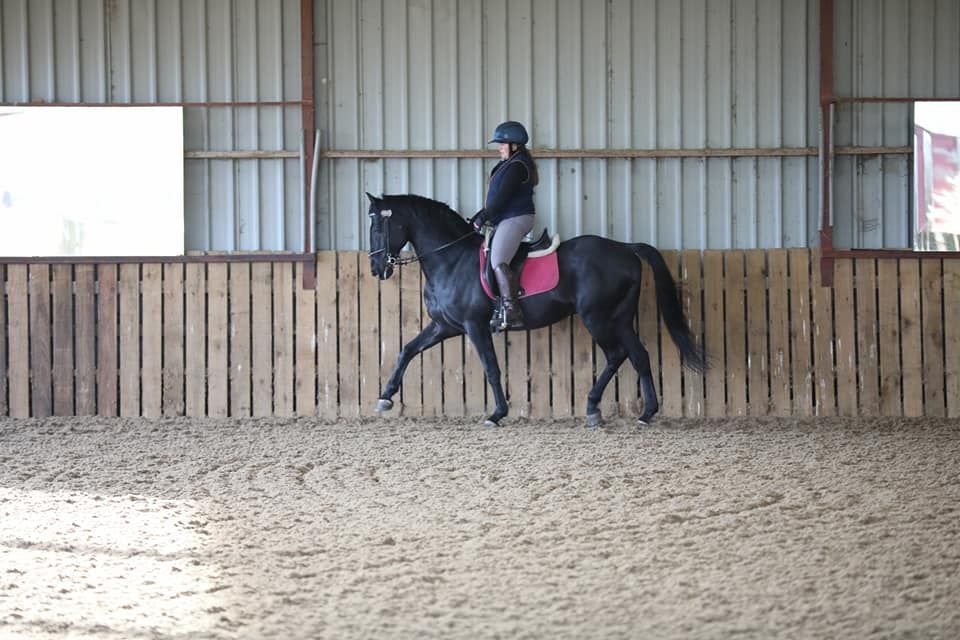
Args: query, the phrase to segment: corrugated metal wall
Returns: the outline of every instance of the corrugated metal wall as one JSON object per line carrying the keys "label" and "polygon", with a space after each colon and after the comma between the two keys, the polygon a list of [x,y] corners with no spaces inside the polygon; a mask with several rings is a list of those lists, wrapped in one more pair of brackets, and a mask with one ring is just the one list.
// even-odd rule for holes
{"label": "corrugated metal wall", "polygon": [[[488,0],[483,2],[427,0],[328,0],[325,48],[329,73],[318,85],[329,91],[325,143],[334,150],[483,149],[496,123],[507,118],[527,123],[536,149],[702,149],[812,147],[817,145],[817,69],[818,3],[814,0],[607,0]],[[584,232],[653,243],[663,248],[708,248],[805,246],[817,240],[817,161],[815,157],[746,157],[740,158],[540,159],[539,222],[567,237]],[[325,164],[327,199],[320,201],[319,247],[364,247],[366,242],[363,192],[412,192],[441,199],[468,216],[481,206],[486,176],[494,159],[333,159]]]}
{"label": "corrugated metal wall", "polygon": [[[315,0],[317,121],[325,148],[336,150],[463,150],[464,158],[333,159],[324,161],[318,200],[317,248],[365,248],[363,192],[414,192],[444,200],[468,216],[481,205],[491,159],[477,156],[496,123],[514,117],[530,125],[533,147],[544,150],[814,148],[818,141],[818,0]],[[300,98],[299,3],[295,0],[0,0],[0,102],[151,102],[296,101]],[[816,157],[722,158],[541,158],[540,222],[567,236],[586,232],[649,242],[665,248],[707,248],[805,246],[817,244],[818,167]],[[216,151],[299,151],[300,108],[278,107],[186,107],[186,248],[196,250],[299,250],[303,245],[299,159],[209,158]],[[960,94],[960,5],[954,0],[835,0],[835,86],[839,96],[955,97]],[[837,157],[834,201],[836,246],[892,247],[909,245],[910,154]],[[909,145],[909,104],[840,104],[836,129],[837,146]]]}
{"label": "corrugated metal wall", "polygon": [[[237,102],[300,100],[299,2],[295,0],[0,0],[0,102]],[[297,158],[243,159],[209,159],[209,151],[299,150],[301,136],[300,109],[296,106],[264,107],[185,107],[185,205],[187,250],[301,250],[303,246],[300,163]]]}
{"label": "corrugated metal wall", "polygon": [[[868,97],[955,98],[960,96],[960,4],[955,0],[837,0],[835,6],[834,80],[836,95],[844,97]],[[834,203],[835,245],[864,248],[909,247],[912,241],[907,213],[911,209],[912,155],[838,157],[836,163]],[[835,132],[837,146],[907,146],[912,144],[912,106],[908,103],[848,103],[839,105]]]}

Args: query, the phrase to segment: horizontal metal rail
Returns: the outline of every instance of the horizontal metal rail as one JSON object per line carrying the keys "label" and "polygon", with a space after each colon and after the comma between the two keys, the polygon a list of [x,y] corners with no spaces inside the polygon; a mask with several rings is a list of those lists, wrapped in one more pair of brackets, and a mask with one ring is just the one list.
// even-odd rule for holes
{"label": "horizontal metal rail", "polygon": [[26,102],[0,102],[0,107],[8,108],[13,107],[71,107],[84,108],[107,107],[175,107],[206,108],[229,107],[301,107],[305,101],[301,100],[288,100],[284,101],[218,101],[214,102],[204,101],[173,101],[151,102],[48,102],[44,101]]}
{"label": "horizontal metal rail", "polygon": [[833,96],[830,101],[840,104],[861,103],[904,103],[927,102],[953,102],[960,101],[960,97],[890,97],[868,96],[857,97],[851,96]]}
{"label": "horizontal metal rail", "polygon": [[22,257],[0,256],[0,264],[129,264],[133,263],[148,264],[213,263],[235,262],[239,263],[268,262],[282,263],[293,262],[312,262],[317,256],[313,253],[269,252],[240,252],[238,253],[208,253],[191,255],[159,256],[44,256]]}
{"label": "horizontal metal rail", "polygon": [[275,150],[247,150],[245,151],[185,151],[184,156],[187,159],[281,159],[300,158],[300,151]]}
{"label": "horizontal metal rail", "polygon": [[[537,158],[568,158],[572,159],[589,158],[615,159],[670,158],[812,157],[818,156],[818,147],[782,147],[776,148],[629,149],[531,149],[531,154]],[[332,159],[393,159],[397,158],[422,159],[469,159],[497,157],[497,151],[479,150],[357,150],[327,149],[321,151],[321,157]],[[912,153],[912,146],[877,146],[871,147],[836,147],[837,155],[892,155]]]}

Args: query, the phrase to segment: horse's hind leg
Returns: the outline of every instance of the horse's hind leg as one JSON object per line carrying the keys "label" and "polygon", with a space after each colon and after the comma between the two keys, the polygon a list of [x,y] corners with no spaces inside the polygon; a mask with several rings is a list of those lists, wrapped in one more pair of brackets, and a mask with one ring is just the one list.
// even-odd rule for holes
{"label": "horse's hind leg", "polygon": [[604,353],[607,362],[606,366],[597,379],[588,395],[586,411],[588,427],[597,427],[602,421],[602,416],[599,405],[606,387],[626,358],[628,354],[621,343],[606,341],[598,343]]}
{"label": "horse's hind leg", "polygon": [[649,355],[635,331],[630,327],[620,333],[629,357],[638,375],[638,393],[643,397],[643,410],[638,419],[641,424],[648,424],[659,409],[659,404],[651,370]]}

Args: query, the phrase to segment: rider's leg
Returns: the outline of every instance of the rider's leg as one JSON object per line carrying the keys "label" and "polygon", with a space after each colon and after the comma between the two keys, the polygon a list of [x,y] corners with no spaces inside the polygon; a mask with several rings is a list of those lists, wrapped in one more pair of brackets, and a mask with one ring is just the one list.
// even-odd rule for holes
{"label": "rider's leg", "polygon": [[519,285],[516,277],[509,266],[524,236],[532,230],[534,223],[535,216],[531,214],[506,219],[497,226],[497,231],[493,239],[490,254],[491,263],[495,266],[495,273],[500,290],[503,307],[503,314],[498,328],[521,327],[523,323],[522,313],[517,302]]}
{"label": "rider's leg", "polygon": [[494,270],[500,292],[503,312],[499,328],[519,328],[523,326],[523,316],[518,304],[519,286],[518,279],[507,263],[499,263]]}

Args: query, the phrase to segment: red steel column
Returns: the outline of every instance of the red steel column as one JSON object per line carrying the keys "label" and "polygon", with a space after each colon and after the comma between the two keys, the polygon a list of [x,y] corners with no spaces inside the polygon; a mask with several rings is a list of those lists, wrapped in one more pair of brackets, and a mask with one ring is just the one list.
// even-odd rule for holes
{"label": "red steel column", "polygon": [[[313,220],[311,214],[313,204],[310,200],[311,191],[310,184],[314,156],[315,120],[314,75],[314,21],[313,0],[301,0],[300,10],[301,34],[301,117],[303,131],[304,173],[304,253],[313,253],[315,250],[311,241]],[[305,263],[303,283],[304,288],[315,288],[315,258]]]}
{"label": "red steel column", "polygon": [[820,0],[820,91],[821,125],[820,155],[822,160],[820,181],[821,197],[821,217],[820,240],[821,258],[820,263],[822,283],[826,286],[833,286],[833,226],[831,220],[832,166],[832,106],[834,102],[833,69],[833,23],[834,15],[833,0]]}

